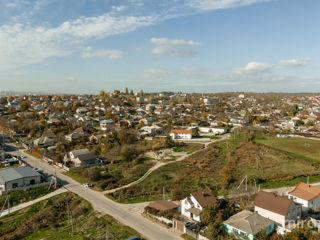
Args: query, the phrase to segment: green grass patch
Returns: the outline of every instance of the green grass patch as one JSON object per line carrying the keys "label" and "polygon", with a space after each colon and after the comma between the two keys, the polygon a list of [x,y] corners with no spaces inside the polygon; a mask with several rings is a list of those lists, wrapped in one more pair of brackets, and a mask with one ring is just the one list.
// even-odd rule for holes
{"label": "green grass patch", "polygon": [[[297,177],[290,180],[283,180],[267,181],[260,184],[260,187],[265,188],[278,188],[283,187],[294,186],[298,184],[300,182],[307,182],[307,177],[305,176],[301,177]],[[310,176],[309,179],[309,183],[315,183],[320,182],[320,175],[316,175],[318,176]]]}
{"label": "green grass patch", "polygon": [[268,137],[270,138],[263,139],[259,139],[255,140],[257,143],[279,150],[283,152],[310,162],[320,164],[320,141],[318,140],[314,140],[302,138],[284,138]]}
{"label": "green grass patch", "polygon": [[185,233],[179,236],[186,240],[196,240],[196,239],[192,237]]}
{"label": "green grass patch", "polygon": [[[140,236],[140,234],[134,230],[120,223],[112,217],[107,215],[100,217],[96,216],[91,205],[87,202],[76,195],[71,193],[63,193],[50,199],[42,201],[31,206],[4,217],[0,219],[0,239],[23,239],[32,240],[45,239],[49,240],[60,239],[105,239],[122,240],[132,236]],[[66,204],[67,200],[72,213],[74,230],[74,234],[72,236],[71,225],[68,221],[68,209]]]}
{"label": "green grass patch", "polygon": [[[109,194],[106,194],[105,196],[110,199],[116,202],[126,204],[130,204],[144,202],[150,202],[158,200],[162,200],[163,199],[163,195],[161,194],[149,195],[145,195],[131,198],[125,199],[118,199],[113,196]],[[166,200],[167,198],[169,199],[171,198],[171,194],[166,194]]]}
{"label": "green grass patch", "polygon": [[[36,199],[40,197],[48,194],[54,191],[56,189],[50,188],[52,189],[48,189],[48,187],[43,187],[41,188],[35,188],[27,190],[23,190],[15,191],[10,193],[10,203],[11,207],[14,206],[18,205],[22,203],[30,201]],[[2,195],[4,196],[0,196],[0,206],[2,207],[4,203],[7,196],[8,195]]]}

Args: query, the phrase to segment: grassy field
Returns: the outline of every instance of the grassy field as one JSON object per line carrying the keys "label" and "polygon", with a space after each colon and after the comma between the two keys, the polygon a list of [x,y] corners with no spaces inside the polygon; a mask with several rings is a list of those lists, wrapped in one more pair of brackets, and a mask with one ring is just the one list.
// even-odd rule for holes
{"label": "grassy field", "polygon": [[[54,191],[55,190],[54,188],[48,189],[48,187],[43,187],[41,188],[37,188],[26,190],[15,191],[10,193],[10,203],[11,207],[18,205],[24,202],[27,202],[40,197],[48,194]],[[0,206],[2,207],[7,197],[7,195],[2,195],[4,196],[0,196]]]}
{"label": "grassy field", "polygon": [[[132,236],[139,236],[139,233],[132,229],[119,223],[119,222],[110,216],[97,217],[90,204],[76,195],[69,193],[65,193],[44,201],[6,216],[0,219],[0,240],[22,239],[31,240],[45,239],[49,240],[58,239],[98,239],[105,239],[122,240]],[[68,221],[68,217],[67,200],[68,202],[73,216],[74,234],[72,235],[71,225]]]}
{"label": "grassy field", "polygon": [[[294,185],[301,181],[306,181],[306,176],[310,175],[310,182],[320,182],[320,166],[314,157],[302,147],[298,148],[293,145],[285,150],[276,148],[275,145],[270,146],[266,143],[272,143],[272,139],[263,139],[261,136],[253,141],[248,141],[244,135],[239,134],[232,140],[218,142],[210,145],[208,148],[189,157],[182,162],[173,163],[156,170],[142,182],[129,188],[113,193],[111,197],[120,202],[143,201],[146,199],[162,199],[163,188],[167,196],[171,196],[174,199],[179,199],[202,187],[209,187],[218,194],[224,194],[234,191],[246,174],[248,178],[249,185],[254,186],[255,183],[261,187],[266,188],[271,188]],[[299,142],[301,143],[303,139],[293,139],[294,143]],[[313,147],[317,147],[318,142],[311,141]],[[289,152],[288,150],[294,151],[296,152]],[[316,151],[320,152],[320,148]]]}
{"label": "grassy field", "polygon": [[312,162],[320,164],[320,140],[315,140],[300,138],[284,138],[268,137],[270,138],[256,140],[257,142],[258,143],[263,144],[272,148],[282,150],[282,151],[291,153],[301,158],[308,158],[312,160]]}
{"label": "grassy field", "polygon": [[[116,188],[127,184],[131,182],[135,181],[144,175],[155,163],[154,161],[150,160],[143,160],[141,161],[125,162],[121,162],[110,164],[106,166],[96,167],[84,169],[77,169],[66,172],[65,174],[71,177],[77,181],[81,183],[85,183],[89,182],[94,185],[94,190],[102,191],[108,189]],[[99,171],[94,173],[91,173],[94,171]]]}

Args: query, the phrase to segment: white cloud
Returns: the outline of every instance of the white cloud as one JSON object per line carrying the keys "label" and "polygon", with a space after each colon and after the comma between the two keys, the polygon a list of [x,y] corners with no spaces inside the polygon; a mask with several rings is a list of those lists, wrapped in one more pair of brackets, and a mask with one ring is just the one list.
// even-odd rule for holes
{"label": "white cloud", "polygon": [[110,59],[121,59],[123,56],[123,52],[119,50],[109,50],[101,49],[95,50],[91,47],[90,46],[83,48],[83,51],[81,56],[84,58],[102,57],[106,57]]}
{"label": "white cloud", "polygon": [[199,42],[195,42],[190,40],[188,41],[181,39],[170,40],[166,38],[151,38],[150,41],[152,44],[156,46],[156,47],[152,49],[152,53],[155,54],[168,54],[172,56],[179,57],[191,57],[197,54],[195,51],[186,49],[182,49],[179,47],[192,46],[199,46],[200,44]]}
{"label": "white cloud", "polygon": [[283,60],[280,61],[280,65],[286,67],[294,68],[297,67],[303,67],[309,65],[311,62],[311,58],[301,58],[299,59]]}
{"label": "white cloud", "polygon": [[[71,55],[75,50],[75,46],[79,46],[88,40],[97,39],[101,39],[113,35],[129,32],[143,26],[154,24],[156,21],[156,17],[150,16],[143,16],[139,17],[129,16],[116,16],[112,13],[108,13],[97,17],[81,17],[72,21],[67,21],[55,28],[48,28],[40,26],[34,27],[24,24],[17,23],[9,25],[0,26],[0,68],[33,64],[40,63],[46,59],[51,57],[55,57]],[[107,53],[108,57],[113,59],[120,58],[121,52],[113,50]]]}
{"label": "white cloud", "polygon": [[112,10],[118,12],[124,11],[127,7],[123,5],[119,6],[112,6]]}
{"label": "white cloud", "polygon": [[245,67],[236,69],[235,72],[238,75],[252,74],[256,74],[268,71],[269,70],[273,67],[271,66],[273,65],[259,62],[253,62],[255,61],[248,63]]}
{"label": "white cloud", "polygon": [[187,0],[187,5],[191,7],[203,10],[208,10],[225,9],[245,6],[257,3],[266,2],[271,1],[269,0]]}
{"label": "white cloud", "polygon": [[155,69],[151,68],[153,69],[148,69],[144,70],[144,72],[140,79],[147,80],[158,80],[163,79],[168,76],[168,72],[166,70],[160,69]]}

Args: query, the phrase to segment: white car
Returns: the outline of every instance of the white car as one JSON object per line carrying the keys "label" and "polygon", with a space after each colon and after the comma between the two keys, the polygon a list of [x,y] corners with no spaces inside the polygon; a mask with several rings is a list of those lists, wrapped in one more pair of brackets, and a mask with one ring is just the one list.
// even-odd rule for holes
{"label": "white car", "polygon": [[22,155],[20,155],[21,160],[22,159],[26,158],[26,156]]}
{"label": "white car", "polygon": [[83,186],[87,188],[89,188],[93,186],[92,184],[88,183],[84,183]]}

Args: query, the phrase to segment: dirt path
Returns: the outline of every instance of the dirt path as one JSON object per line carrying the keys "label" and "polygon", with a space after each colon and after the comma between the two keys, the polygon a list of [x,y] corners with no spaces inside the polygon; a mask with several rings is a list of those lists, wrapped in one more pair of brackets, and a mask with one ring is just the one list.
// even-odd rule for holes
{"label": "dirt path", "polygon": [[113,193],[122,189],[124,189],[130,187],[139,183],[146,179],[151,173],[160,168],[166,165],[173,163],[182,161],[188,157],[198,152],[203,150],[209,146],[212,143],[225,140],[229,138],[230,136],[231,135],[227,134],[220,139],[215,140],[208,142],[202,144],[204,144],[204,148],[198,150],[192,153],[188,154],[182,156],[177,158],[176,160],[167,162],[158,162],[151,168],[139,179],[126,185],[113,189],[107,190],[101,193],[106,194]]}

